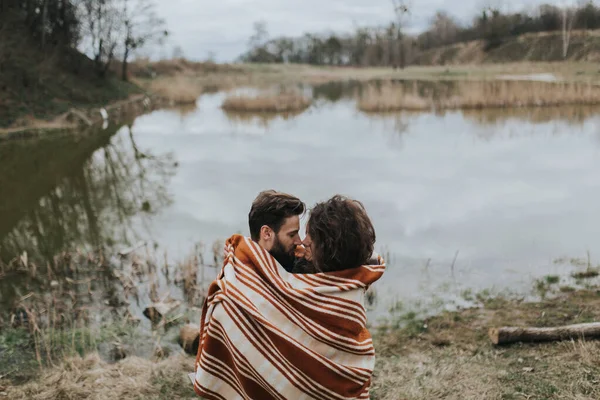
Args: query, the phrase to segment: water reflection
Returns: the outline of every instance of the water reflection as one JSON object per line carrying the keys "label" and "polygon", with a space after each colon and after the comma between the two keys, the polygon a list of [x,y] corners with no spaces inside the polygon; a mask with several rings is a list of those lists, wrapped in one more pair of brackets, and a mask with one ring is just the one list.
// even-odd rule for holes
{"label": "water reflection", "polygon": [[[209,245],[236,232],[247,233],[247,212],[257,192],[271,187],[293,193],[312,204],[340,192],[363,200],[378,231],[378,250],[387,253],[390,270],[378,289],[380,299],[427,297],[450,280],[454,294],[464,288],[529,285],[532,276],[561,272],[551,261],[554,257],[578,255],[581,250],[599,251],[593,240],[599,222],[595,208],[600,196],[597,119],[593,107],[427,113],[365,114],[356,110],[354,93],[361,88],[350,83],[323,85],[312,89],[319,100],[309,111],[298,115],[234,115],[220,109],[225,93],[202,95],[195,110],[163,110],[138,118],[132,126],[77,142],[61,138],[47,143],[13,144],[0,150],[9,167],[0,179],[20,200],[1,198],[2,257],[12,258],[24,249],[49,257],[80,242],[95,246],[136,242],[138,238],[157,243],[175,260],[180,260],[196,248],[183,270],[171,271],[167,262],[148,264],[130,260],[117,271],[145,271],[146,277],[119,272],[119,284],[146,301],[182,283],[184,290],[181,299],[197,305],[199,292],[186,293],[190,286],[211,277],[200,277],[198,242]],[[451,92],[454,85],[427,83],[418,89]],[[387,303],[381,299],[378,312],[386,313]],[[63,156],[44,159],[51,152]]]}
{"label": "water reflection", "polygon": [[115,126],[110,130],[91,133],[81,137],[68,136],[29,142],[18,142],[3,144],[0,148],[3,164],[10,166],[0,174],[0,185],[11,195],[0,198],[0,258],[6,262],[25,250],[31,257],[49,260],[62,251],[83,245],[93,248],[130,243],[139,237],[131,226],[133,216],[140,216],[143,221],[169,204],[170,199],[167,190],[168,181],[175,171],[175,162],[172,154],[156,154],[155,150],[140,149],[131,130],[131,125],[119,129]]}
{"label": "water reflection", "polygon": [[224,112],[226,116],[232,124],[245,125],[258,125],[267,129],[274,121],[281,120],[285,121],[293,119],[304,113],[306,111],[304,110],[297,112],[287,112],[283,113],[265,112],[260,112],[256,113],[252,112],[238,112],[226,111]]}
{"label": "water reflection", "polygon": [[466,110],[462,111],[463,115],[468,119],[483,125],[505,124],[509,119],[514,119],[536,123],[545,123],[559,121],[563,121],[571,125],[579,125],[593,117],[600,115],[600,106],[563,106],[561,107],[548,107],[526,108],[502,109],[474,110]]}

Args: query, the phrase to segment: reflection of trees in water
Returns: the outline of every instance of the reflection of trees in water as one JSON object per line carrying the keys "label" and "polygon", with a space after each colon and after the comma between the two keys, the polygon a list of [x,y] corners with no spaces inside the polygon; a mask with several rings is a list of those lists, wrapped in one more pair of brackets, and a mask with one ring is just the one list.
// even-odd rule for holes
{"label": "reflection of trees in water", "polygon": [[305,112],[305,110],[297,112],[287,112],[283,113],[267,112],[238,112],[226,111],[224,112],[229,121],[233,123],[233,124],[248,125],[258,124],[259,127],[268,128],[275,120],[282,120],[287,121],[295,118]]}
{"label": "reflection of trees in water", "polygon": [[385,135],[390,145],[396,148],[402,148],[404,138],[409,132],[411,118],[419,114],[415,112],[402,111],[404,112],[382,113],[372,113],[368,114],[369,119],[378,124],[381,124],[384,128],[386,135]]}
{"label": "reflection of trees in water", "polygon": [[[11,199],[29,205],[16,223],[0,240],[0,276],[3,271],[7,274],[0,278],[0,327],[4,315],[16,313],[49,326],[50,311],[67,319],[61,324],[67,327],[85,325],[91,315],[96,323],[108,317],[105,310],[116,316],[122,317],[130,312],[125,295],[124,284],[119,279],[118,271],[124,268],[118,261],[105,256],[113,245],[130,242],[138,236],[132,221],[137,217],[147,223],[147,216],[158,211],[170,202],[167,186],[177,167],[172,154],[159,154],[140,148],[130,127],[125,127],[108,140],[104,140],[82,158],[68,157],[50,143],[31,143],[32,148],[39,145],[54,151],[45,154],[46,159],[37,157],[31,163],[42,169],[45,174],[38,174],[35,181],[27,180],[28,176],[13,174],[0,179],[18,193],[31,193],[32,198]],[[62,142],[60,147],[67,152],[83,151],[89,138],[75,141],[74,147],[68,141]],[[42,183],[41,176],[53,184],[42,195],[22,187]],[[4,202],[0,210],[20,210],[16,205]],[[81,246],[92,248],[91,254],[72,251]],[[15,256],[27,252],[29,261],[24,263],[22,258],[12,262]],[[25,173],[30,167],[12,159]],[[55,159],[63,156],[67,165],[60,165]],[[0,216],[0,222],[12,220]],[[19,301],[24,295],[27,301]],[[24,154],[19,152],[15,156],[20,157]],[[7,265],[2,266],[2,259]]]}
{"label": "reflection of trees in water", "polygon": [[[54,255],[78,245],[89,245],[95,248],[130,242],[136,235],[132,227],[132,217],[158,211],[169,202],[167,184],[174,171],[175,165],[172,154],[155,155],[149,151],[140,150],[129,126],[113,137],[111,141],[96,151],[92,157],[79,165],[75,165],[68,174],[59,178],[54,188],[41,197],[35,206],[29,209],[13,229],[4,238],[0,238],[0,255],[5,261],[26,250],[31,255],[37,255],[49,261]],[[60,154],[48,154],[47,157],[60,157]]]}
{"label": "reflection of trees in water", "polygon": [[535,123],[543,123],[555,121],[565,122],[571,125],[580,125],[590,118],[600,115],[600,106],[563,106],[559,107],[548,107],[526,108],[474,110],[464,110],[462,112],[466,119],[470,120],[483,125],[498,125],[505,124],[508,120],[515,119]]}
{"label": "reflection of trees in water", "polygon": [[322,84],[314,85],[312,89],[314,99],[323,99],[332,102],[337,102],[345,98],[353,98],[357,90],[359,90],[363,85],[357,81],[346,81],[342,82],[330,82]]}

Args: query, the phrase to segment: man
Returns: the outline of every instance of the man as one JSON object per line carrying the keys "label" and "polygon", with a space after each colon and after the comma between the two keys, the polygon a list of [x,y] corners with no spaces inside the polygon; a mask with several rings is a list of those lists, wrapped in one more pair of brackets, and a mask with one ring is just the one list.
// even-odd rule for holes
{"label": "man", "polygon": [[300,225],[300,216],[304,214],[306,207],[301,200],[294,196],[272,190],[261,192],[253,202],[249,215],[249,227],[252,240],[257,243],[266,250],[290,273],[294,270],[296,260],[295,255],[296,248],[301,245],[302,241],[299,235]]}

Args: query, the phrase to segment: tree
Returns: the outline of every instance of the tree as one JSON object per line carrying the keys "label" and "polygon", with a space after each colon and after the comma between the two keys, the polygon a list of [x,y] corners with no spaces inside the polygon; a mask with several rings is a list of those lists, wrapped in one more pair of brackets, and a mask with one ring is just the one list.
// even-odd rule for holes
{"label": "tree", "polygon": [[123,26],[123,49],[122,72],[122,80],[127,81],[127,72],[128,60],[132,52],[142,47],[147,44],[155,41],[159,43],[168,36],[168,32],[165,28],[165,21],[157,16],[155,10],[155,5],[153,0],[121,0],[122,4],[122,11],[121,15]]}
{"label": "tree", "polygon": [[575,18],[577,14],[577,10],[573,8],[569,7],[565,7],[561,10],[562,16],[562,29],[563,55],[563,59],[566,59],[567,57],[570,44],[571,34],[573,27],[573,23]]}
{"label": "tree", "polygon": [[96,68],[97,73],[101,77],[105,76],[114,58],[119,41],[121,25],[120,15],[116,0],[81,0],[82,4],[82,15],[84,32],[88,38],[90,48]]}
{"label": "tree", "polygon": [[341,57],[342,45],[339,39],[335,35],[331,35],[327,40],[324,45],[324,49],[328,59],[328,63],[332,65],[339,65],[341,62]]}
{"label": "tree", "polygon": [[267,24],[265,21],[258,21],[253,24],[253,33],[249,40],[249,44],[251,48],[256,48],[264,46],[268,39],[268,35]]}
{"label": "tree", "polygon": [[[397,45],[399,49],[400,63],[400,68],[404,68],[406,64],[406,54],[405,54],[403,29],[405,22],[406,18],[410,13],[410,7],[407,0],[391,0],[393,5],[396,19],[397,38]],[[394,67],[396,67],[397,63],[394,63]]]}
{"label": "tree", "polygon": [[449,16],[446,12],[438,11],[432,21],[429,31],[431,35],[432,46],[437,46],[449,44],[454,42],[460,28],[453,18]]}
{"label": "tree", "polygon": [[178,45],[173,48],[172,58],[175,59],[181,59],[185,58],[185,54],[182,47]]}

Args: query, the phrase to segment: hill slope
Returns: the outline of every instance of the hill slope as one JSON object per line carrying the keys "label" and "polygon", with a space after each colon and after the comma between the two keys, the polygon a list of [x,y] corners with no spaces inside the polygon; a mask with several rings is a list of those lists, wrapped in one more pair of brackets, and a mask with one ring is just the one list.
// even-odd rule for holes
{"label": "hill slope", "polygon": [[[418,54],[412,63],[416,65],[448,65],[515,62],[551,62],[566,61],[563,57],[563,41],[561,32],[548,32],[550,33],[527,34],[521,36],[506,38],[499,45],[487,50],[488,44],[482,40],[456,44],[437,48]],[[579,31],[572,33],[568,54],[566,60],[574,61],[600,62],[600,31]]]}
{"label": "hill slope", "polygon": [[139,90],[136,86],[119,80],[115,75],[103,79],[98,77],[94,70],[93,61],[84,55],[70,48],[55,47],[42,50],[28,38],[26,33],[20,24],[11,24],[4,21],[0,26],[0,128],[15,125],[21,125],[32,119],[47,119],[67,111],[72,107],[99,107],[116,100],[125,98]]}

